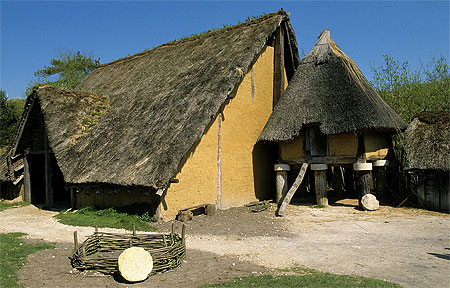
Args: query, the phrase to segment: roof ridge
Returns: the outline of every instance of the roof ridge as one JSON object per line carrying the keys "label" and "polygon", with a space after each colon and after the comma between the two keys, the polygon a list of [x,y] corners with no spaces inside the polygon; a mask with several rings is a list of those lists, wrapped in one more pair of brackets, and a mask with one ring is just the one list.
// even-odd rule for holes
{"label": "roof ridge", "polygon": [[170,46],[174,46],[188,42],[219,35],[226,32],[239,28],[256,24],[278,15],[288,17],[288,14],[283,10],[279,10],[279,11],[272,13],[267,14],[252,20],[237,24],[232,26],[221,28],[215,31],[207,32],[205,34],[197,35],[183,39],[175,40],[170,41],[162,44],[151,49],[147,49],[132,55],[117,59],[107,63],[101,64],[96,68],[100,68],[121,62],[127,61],[146,55],[158,49]]}

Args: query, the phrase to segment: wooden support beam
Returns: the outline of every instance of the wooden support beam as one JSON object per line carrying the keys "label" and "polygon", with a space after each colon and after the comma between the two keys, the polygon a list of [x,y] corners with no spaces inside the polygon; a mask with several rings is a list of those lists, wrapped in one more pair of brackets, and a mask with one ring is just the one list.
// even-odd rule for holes
{"label": "wooden support beam", "polygon": [[309,164],[307,163],[303,163],[299,173],[297,177],[296,178],[294,183],[285,196],[281,201],[281,204],[278,204],[278,208],[276,212],[276,216],[283,216],[285,211],[287,208],[294,194],[302,182],[305,174],[307,170]]}
{"label": "wooden support beam", "polygon": [[342,197],[343,187],[343,178],[341,166],[335,166],[333,169],[334,190],[337,197]]}
{"label": "wooden support beam", "polygon": [[284,39],[283,30],[280,25],[277,29],[275,33],[274,54],[274,63],[273,86],[273,107],[275,107],[284,91],[284,85],[285,87],[284,78],[285,73],[284,64]]}
{"label": "wooden support beam", "polygon": [[29,165],[29,159],[28,155],[25,155],[24,160],[24,202],[31,203],[31,188],[30,184],[31,184],[30,180]]}
{"label": "wooden support beam", "polygon": [[327,170],[316,170],[318,171],[314,171],[315,184],[316,200],[317,205],[326,206],[328,206],[327,189],[327,182],[326,180]]}
{"label": "wooden support beam", "polygon": [[286,164],[274,164],[274,169],[276,173],[276,203],[281,203],[281,199],[285,196],[288,190],[287,176],[287,172],[290,171],[290,166]]}
{"label": "wooden support beam", "polygon": [[53,194],[51,182],[51,165],[49,157],[48,148],[48,139],[46,134],[44,130],[44,151],[45,149],[44,158],[45,188],[46,201],[46,205],[48,208],[53,207]]}

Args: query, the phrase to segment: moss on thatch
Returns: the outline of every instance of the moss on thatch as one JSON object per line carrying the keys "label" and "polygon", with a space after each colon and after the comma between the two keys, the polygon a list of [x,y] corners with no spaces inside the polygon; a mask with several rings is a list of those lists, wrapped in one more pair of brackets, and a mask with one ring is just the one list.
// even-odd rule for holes
{"label": "moss on thatch", "polygon": [[330,33],[328,29],[320,34],[319,39],[314,48],[301,60],[296,72],[279,101],[258,140],[271,141],[288,141],[297,137],[304,125],[312,124],[319,125],[321,132],[325,134],[335,134],[367,129],[371,129],[395,132],[406,128],[405,124],[401,119],[382,99],[374,90],[353,61],[340,50],[330,37]]}
{"label": "moss on thatch", "polygon": [[[98,106],[90,95],[52,87],[41,88],[33,92],[40,101],[40,106],[43,112],[50,145],[53,150],[66,182],[74,184],[81,183],[106,183],[120,185],[134,185],[150,187],[157,189],[164,187],[176,174],[227,100],[234,96],[241,81],[270,41],[276,29],[282,26],[291,37],[287,46],[296,48],[296,41],[285,13],[280,11],[240,25],[214,33],[162,45],[151,50],[101,65],[88,76],[75,90],[91,91],[108,96],[109,106],[92,126],[92,107]],[[294,50],[294,62],[298,60],[298,51]]]}
{"label": "moss on thatch", "polygon": [[417,169],[418,170],[437,170],[449,172],[450,168],[450,111],[428,111],[417,114],[409,125],[405,133],[405,141],[404,150],[405,152],[403,165],[405,170]]}

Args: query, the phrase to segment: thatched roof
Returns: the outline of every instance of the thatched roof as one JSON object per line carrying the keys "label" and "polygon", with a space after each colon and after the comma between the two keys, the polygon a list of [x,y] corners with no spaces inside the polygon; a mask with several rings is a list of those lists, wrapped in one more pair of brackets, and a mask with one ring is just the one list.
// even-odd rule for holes
{"label": "thatched roof", "polygon": [[7,157],[6,154],[2,154],[4,155],[0,155],[0,181],[8,181],[10,180],[8,174],[8,168],[6,158]]}
{"label": "thatched roof", "polygon": [[[46,87],[35,90],[32,96],[38,98],[43,112],[50,145],[67,183],[107,183],[121,185],[136,185],[157,188],[164,187],[177,173],[228,99],[233,98],[241,81],[270,41],[276,29],[281,26],[290,37],[285,49],[296,48],[296,41],[285,12],[281,11],[252,21],[202,36],[169,43],[145,52],[121,59],[99,66],[75,90],[96,93],[75,92],[52,87]],[[101,106],[103,100],[107,104],[95,119],[90,119],[91,115],[98,113],[93,107]],[[299,62],[298,51],[293,50],[294,59]]]}
{"label": "thatched roof", "polygon": [[366,129],[372,129],[390,131],[394,132],[406,128],[405,124],[392,108],[388,106],[376,92],[353,61],[343,53],[330,37],[330,33],[328,28],[321,33],[315,46],[301,61],[296,73],[291,80],[286,90],[281,97],[259,139],[267,141],[288,141],[297,137],[304,125],[313,124],[319,125],[321,132],[325,134],[335,134]]}
{"label": "thatched roof", "polygon": [[417,114],[409,125],[405,133],[404,158],[404,170],[414,169],[427,170],[438,170],[450,172],[450,111],[429,111]]}

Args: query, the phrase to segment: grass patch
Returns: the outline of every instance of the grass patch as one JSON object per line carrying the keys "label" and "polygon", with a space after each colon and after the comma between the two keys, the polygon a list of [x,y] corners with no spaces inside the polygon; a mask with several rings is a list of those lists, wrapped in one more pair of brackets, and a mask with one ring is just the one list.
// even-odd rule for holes
{"label": "grass patch", "polygon": [[310,208],[325,208],[325,205],[319,204],[315,204],[317,205],[310,205]]}
{"label": "grass patch", "polygon": [[25,206],[30,205],[29,203],[21,201],[22,202],[8,203],[1,203],[0,201],[0,211],[2,211],[11,208],[16,208]]}
{"label": "grass patch", "polygon": [[49,243],[40,243],[32,244],[24,242],[20,237],[26,234],[21,233],[9,233],[7,234],[0,234],[0,287],[21,287],[18,282],[17,272],[21,266],[25,264],[27,256],[39,250],[50,249],[55,247]]}
{"label": "grass patch", "polygon": [[111,208],[98,210],[90,206],[71,212],[62,212],[54,216],[59,222],[67,225],[78,226],[89,226],[94,227],[98,224],[98,227],[104,227],[124,229],[131,230],[133,222],[136,226],[136,230],[145,231],[156,231],[156,228],[149,225],[148,222],[153,222],[157,219],[150,217],[148,211],[141,205],[131,205],[126,207],[116,208]]}
{"label": "grass patch", "polygon": [[212,284],[201,286],[202,288],[223,287],[275,287],[325,287],[333,288],[350,287],[394,287],[398,288],[403,287],[397,284],[376,279],[345,275],[337,275],[329,273],[325,273],[310,269],[299,267],[292,267],[294,268],[279,270],[282,272],[288,272],[295,275],[283,275],[277,276],[269,275],[253,276],[240,278],[227,282],[219,284]]}

